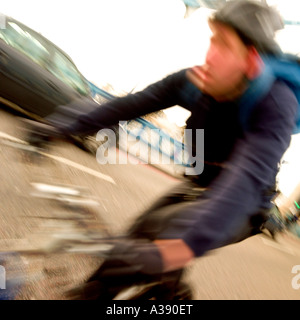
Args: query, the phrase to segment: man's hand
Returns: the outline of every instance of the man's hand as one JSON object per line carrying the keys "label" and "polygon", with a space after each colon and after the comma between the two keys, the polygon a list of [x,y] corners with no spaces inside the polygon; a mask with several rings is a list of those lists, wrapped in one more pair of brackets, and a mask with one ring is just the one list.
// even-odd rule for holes
{"label": "man's hand", "polygon": [[70,292],[71,299],[92,299],[111,300],[123,289],[133,285],[153,283],[163,283],[165,288],[170,288],[169,294],[172,295],[181,278],[183,269],[191,259],[192,255],[190,249],[180,240],[158,240],[154,242],[146,240],[139,240],[125,239],[116,244],[100,267],[90,278],[84,285]]}
{"label": "man's hand", "polygon": [[194,258],[194,254],[192,250],[187,246],[183,240],[179,239],[168,239],[164,240],[155,240],[154,242],[158,249],[161,255],[163,263],[163,271],[166,272],[175,270],[183,268]]}
{"label": "man's hand", "polygon": [[168,239],[164,240],[155,240],[154,242],[143,240],[129,240],[121,242],[115,246],[109,255],[105,263],[110,270],[105,271],[104,274],[123,274],[125,269],[128,274],[137,272],[146,275],[159,275],[168,272],[182,269],[193,259],[194,255],[191,249],[180,239]]}

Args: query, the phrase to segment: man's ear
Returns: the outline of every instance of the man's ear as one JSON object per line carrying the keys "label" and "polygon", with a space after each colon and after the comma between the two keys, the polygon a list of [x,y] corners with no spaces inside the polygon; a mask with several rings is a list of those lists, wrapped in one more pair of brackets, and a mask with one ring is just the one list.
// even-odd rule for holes
{"label": "man's ear", "polygon": [[247,61],[248,67],[246,73],[247,78],[250,80],[251,80],[257,77],[261,72],[263,68],[264,63],[255,47],[251,46],[248,49],[248,54]]}

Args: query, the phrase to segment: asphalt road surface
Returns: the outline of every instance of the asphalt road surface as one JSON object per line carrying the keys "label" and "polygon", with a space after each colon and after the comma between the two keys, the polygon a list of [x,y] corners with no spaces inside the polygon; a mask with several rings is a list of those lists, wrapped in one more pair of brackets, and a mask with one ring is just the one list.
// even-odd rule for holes
{"label": "asphalt road surface", "polygon": [[[0,193],[1,197],[0,216],[0,251],[6,252],[36,248],[46,245],[57,234],[71,234],[75,232],[84,232],[85,228],[97,232],[103,232],[103,219],[112,233],[117,234],[126,229],[140,212],[145,209],[161,194],[179,182],[176,178],[145,164],[107,165],[100,165],[94,156],[85,152],[70,144],[64,142],[52,146],[50,150],[40,157],[32,157],[32,153],[23,151],[4,142],[12,142],[25,141],[19,118],[0,109],[0,159],[1,163],[0,178]],[[186,280],[191,284],[196,300],[263,299],[300,299],[300,240],[287,234],[282,234],[276,242],[264,235],[255,236],[240,243],[216,250],[197,260],[187,269]],[[85,254],[66,254],[33,255],[22,254],[14,257],[5,264],[7,281],[16,274],[22,281],[23,285],[17,293],[14,299],[64,299],[64,292],[85,280],[98,265],[102,259]],[[88,188],[89,198],[97,201],[98,205],[79,214],[86,214],[81,225],[69,219],[78,213],[66,206],[62,206],[52,200],[33,197],[33,183],[59,184]],[[120,152],[123,157],[125,152]]]}

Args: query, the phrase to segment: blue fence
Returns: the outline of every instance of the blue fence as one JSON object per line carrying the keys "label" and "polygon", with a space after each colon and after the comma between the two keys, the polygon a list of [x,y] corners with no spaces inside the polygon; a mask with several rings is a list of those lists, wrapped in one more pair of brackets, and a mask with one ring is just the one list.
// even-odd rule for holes
{"label": "blue fence", "polygon": [[[142,142],[150,148],[152,152],[157,152],[163,156],[165,156],[176,164],[179,164],[185,167],[190,167],[186,150],[184,143],[173,138],[168,134],[148,121],[142,118],[137,118],[128,122],[121,128],[129,135],[137,139]],[[99,95],[103,97],[108,100],[115,98],[115,96],[111,94],[89,82],[90,87],[93,96]]]}

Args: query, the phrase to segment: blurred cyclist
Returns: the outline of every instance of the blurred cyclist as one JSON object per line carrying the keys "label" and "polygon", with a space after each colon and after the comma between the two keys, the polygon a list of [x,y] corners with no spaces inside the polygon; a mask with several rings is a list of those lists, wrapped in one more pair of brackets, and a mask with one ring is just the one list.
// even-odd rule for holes
{"label": "blurred cyclist", "polygon": [[[268,215],[280,159],[288,147],[295,122],[297,103],[294,93],[283,83],[276,80],[268,91],[256,103],[247,116],[246,127],[241,121],[247,103],[244,98],[246,93],[252,90],[251,100],[255,97],[255,88],[270,75],[262,59],[264,55],[276,56],[282,53],[274,38],[275,32],[283,27],[280,15],[273,9],[256,1],[229,1],[212,15],[209,21],[212,34],[204,65],[198,66],[175,73],[137,93],[112,100],[91,112],[78,118],[74,125],[58,129],[66,135],[89,134],[116,124],[121,120],[129,120],[168,107],[179,105],[191,111],[191,116],[186,123],[189,130],[204,129],[204,171],[200,174],[185,177],[184,183],[163,197],[141,216],[128,232],[128,240],[116,245],[105,262],[89,280],[85,290],[87,297],[97,297],[96,291],[102,286],[110,287],[111,298],[117,290],[112,289],[151,279],[156,279],[178,273],[193,259],[204,255],[207,251],[240,241],[259,232]],[[205,192],[199,192],[203,187]]]}

